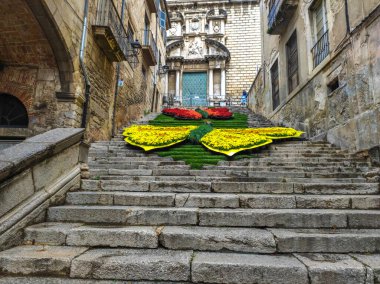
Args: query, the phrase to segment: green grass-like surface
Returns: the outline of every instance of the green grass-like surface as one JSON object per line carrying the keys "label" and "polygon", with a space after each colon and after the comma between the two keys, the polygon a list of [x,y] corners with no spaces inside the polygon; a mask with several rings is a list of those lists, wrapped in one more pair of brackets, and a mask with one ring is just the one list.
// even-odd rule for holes
{"label": "green grass-like surface", "polygon": [[160,150],[156,150],[155,153],[162,157],[171,157],[175,160],[185,161],[186,164],[190,165],[192,169],[201,169],[205,165],[216,165],[219,161],[223,161],[227,160],[229,161],[238,160],[244,158],[249,158],[253,155],[245,154],[237,154],[232,157],[228,157],[225,155],[212,152],[207,149],[201,145],[194,145],[189,143],[185,143],[165,149]]}
{"label": "green grass-like surface", "polygon": [[[247,153],[250,151],[242,152],[231,157],[213,152],[200,145],[194,145],[187,142],[165,149],[156,150],[155,153],[162,157],[171,157],[175,160],[180,160],[184,161],[194,169],[200,169],[205,165],[216,165],[219,161],[230,160],[238,160],[244,158],[250,158],[254,156]],[[234,118],[227,120],[216,120],[212,119],[198,120],[178,120],[172,117],[161,114],[148,123],[151,125],[160,126],[175,126],[198,125],[205,123],[205,120],[210,122],[214,128],[248,128],[247,115],[244,114],[234,113]]]}

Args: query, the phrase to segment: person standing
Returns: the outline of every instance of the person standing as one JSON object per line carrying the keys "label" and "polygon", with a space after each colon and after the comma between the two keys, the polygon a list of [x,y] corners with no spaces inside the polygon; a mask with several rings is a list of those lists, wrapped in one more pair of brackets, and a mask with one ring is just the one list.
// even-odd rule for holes
{"label": "person standing", "polygon": [[247,102],[248,94],[246,90],[243,90],[243,92],[241,98],[241,106],[247,106]]}

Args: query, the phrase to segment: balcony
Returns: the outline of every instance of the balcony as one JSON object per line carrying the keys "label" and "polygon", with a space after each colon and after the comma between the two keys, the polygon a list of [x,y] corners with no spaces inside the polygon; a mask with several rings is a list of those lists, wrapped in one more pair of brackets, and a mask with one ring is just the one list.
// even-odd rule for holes
{"label": "balcony", "polygon": [[312,49],[313,65],[315,69],[327,56],[328,56],[330,51],[329,36],[328,31],[326,31],[317,42]]}
{"label": "balcony", "polygon": [[112,0],[99,0],[97,10],[96,18],[95,22],[92,26],[95,38],[96,41],[103,51],[108,59],[112,62],[119,62],[127,60],[128,51],[130,50],[130,44],[127,38],[127,35],[123,25],[119,14]]}
{"label": "balcony", "polygon": [[150,12],[152,13],[156,13],[157,14],[159,10],[160,2],[160,0],[146,0],[146,3]]}
{"label": "balcony", "polygon": [[283,33],[287,28],[298,6],[299,0],[269,0],[268,28],[267,33],[273,35],[279,35]]}
{"label": "balcony", "polygon": [[155,66],[157,63],[156,59],[157,57],[157,46],[152,33],[150,30],[146,29],[142,31],[143,40],[142,41],[142,56],[145,62],[146,62],[148,66]]}

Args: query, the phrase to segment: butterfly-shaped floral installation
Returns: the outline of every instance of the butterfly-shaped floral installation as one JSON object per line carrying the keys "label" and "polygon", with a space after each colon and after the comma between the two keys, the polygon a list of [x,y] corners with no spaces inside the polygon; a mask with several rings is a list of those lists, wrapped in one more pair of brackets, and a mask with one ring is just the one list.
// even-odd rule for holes
{"label": "butterfly-shaped floral installation", "polygon": [[[293,128],[273,127],[269,128],[251,128],[229,129],[214,129],[203,136],[199,141],[204,146],[210,150],[216,152],[231,156],[239,152],[260,147],[272,143],[274,139],[298,138],[304,133]],[[140,147],[147,151],[159,148],[165,148],[185,141],[189,136],[192,131],[196,131],[197,126],[163,127],[144,125],[134,125],[124,130],[125,141],[132,145]]]}

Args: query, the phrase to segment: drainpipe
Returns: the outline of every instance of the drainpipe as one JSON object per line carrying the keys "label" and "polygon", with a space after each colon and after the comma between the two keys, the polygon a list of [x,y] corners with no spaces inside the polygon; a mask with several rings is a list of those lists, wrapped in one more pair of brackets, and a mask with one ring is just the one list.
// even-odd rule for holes
{"label": "drainpipe", "polygon": [[345,8],[346,24],[346,31],[347,35],[351,33],[350,26],[349,12],[348,5],[348,0],[345,0]]}
{"label": "drainpipe", "polygon": [[[153,112],[155,103],[155,96],[157,85],[157,77],[158,67],[156,67],[157,65],[154,68],[154,79],[153,94],[152,99],[151,112]],[[159,12],[161,11],[157,11],[156,16],[156,29],[155,34],[156,32],[155,38],[157,51],[156,49],[156,58],[157,64],[159,60],[158,57],[158,28],[160,23],[159,22]],[[159,8],[158,6],[157,8]]]}
{"label": "drainpipe", "polygon": [[[120,63],[117,63],[116,70],[116,79],[114,97],[114,103],[112,119],[112,137],[115,137],[116,132],[115,128],[116,124],[116,118],[117,100],[119,88],[120,72]],[[121,15],[121,25],[124,25],[124,16],[125,4],[126,0],[122,0]]]}
{"label": "drainpipe", "polygon": [[89,0],[85,0],[84,15],[82,31],[81,43],[80,48],[80,54],[79,58],[80,62],[80,66],[82,70],[85,82],[85,99],[83,107],[82,119],[81,126],[82,128],[86,128],[87,120],[87,115],[90,96],[90,92],[91,84],[88,76],[87,69],[84,62],[84,55],[86,43],[87,34],[88,18],[88,12]]}

